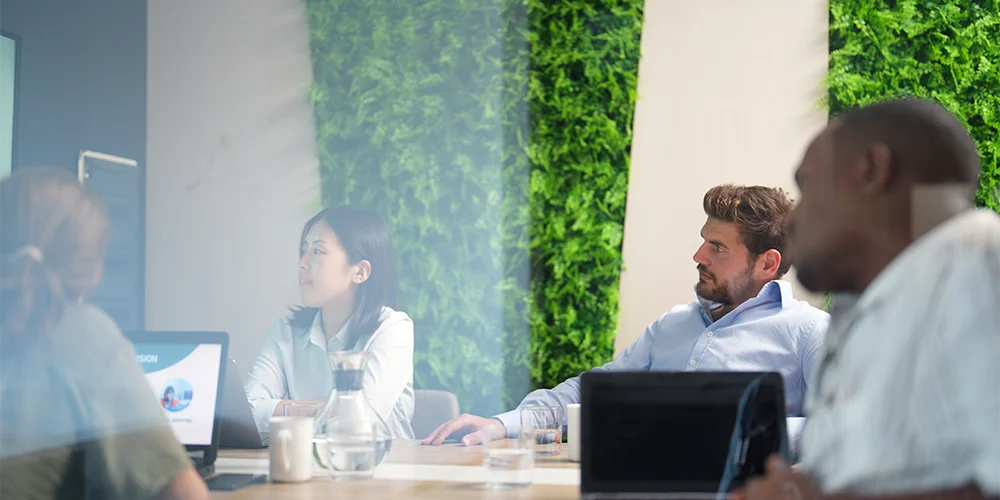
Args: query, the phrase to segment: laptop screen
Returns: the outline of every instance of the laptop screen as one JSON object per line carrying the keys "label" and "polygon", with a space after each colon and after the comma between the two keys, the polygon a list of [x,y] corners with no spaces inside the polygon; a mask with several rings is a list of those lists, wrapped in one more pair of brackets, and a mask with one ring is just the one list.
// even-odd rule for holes
{"label": "laptop screen", "polygon": [[154,342],[134,342],[137,360],[144,370],[147,381],[160,404],[178,441],[185,446],[208,446],[212,444],[224,345],[216,343],[158,343]]}
{"label": "laptop screen", "polygon": [[[584,441],[583,485],[585,491],[624,492],[713,492],[717,490],[724,475],[741,396],[750,381],[761,374],[705,373],[686,373],[596,374],[584,382]],[[747,429],[741,477],[735,478],[734,486],[742,484],[747,473],[761,474],[766,456],[781,452],[784,432],[784,407],[782,381],[779,374],[764,376],[764,383],[750,402],[742,418]]]}

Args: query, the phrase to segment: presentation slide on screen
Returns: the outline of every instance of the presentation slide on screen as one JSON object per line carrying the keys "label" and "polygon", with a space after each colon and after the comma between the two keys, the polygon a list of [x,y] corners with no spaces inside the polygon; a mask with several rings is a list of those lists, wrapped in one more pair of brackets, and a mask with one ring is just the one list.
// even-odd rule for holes
{"label": "presentation slide on screen", "polygon": [[211,445],[220,367],[221,344],[136,344],[135,348],[139,364],[143,367],[147,380],[166,415],[178,440],[184,445]]}

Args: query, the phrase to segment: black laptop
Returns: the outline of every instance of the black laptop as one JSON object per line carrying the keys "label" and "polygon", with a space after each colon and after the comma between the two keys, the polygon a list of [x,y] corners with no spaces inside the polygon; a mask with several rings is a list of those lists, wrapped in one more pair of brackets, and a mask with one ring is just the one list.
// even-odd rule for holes
{"label": "black laptop", "polygon": [[712,499],[742,486],[750,477],[763,474],[766,458],[775,453],[788,459],[788,441],[785,423],[786,412],[782,376],[776,373],[724,372],[586,372],[581,378],[581,498],[635,498]]}
{"label": "black laptop", "polygon": [[137,354],[137,360],[145,373],[147,381],[164,412],[178,441],[187,449],[198,472],[205,478],[213,473],[219,445],[220,431],[219,420],[225,363],[228,358],[228,335],[223,332],[147,332],[126,333]]}
{"label": "black laptop", "polygon": [[250,404],[247,399],[240,372],[234,360],[230,360],[226,366],[225,382],[222,397],[222,407],[220,419],[221,429],[220,448],[250,449],[263,448],[265,445],[262,440],[255,422]]}

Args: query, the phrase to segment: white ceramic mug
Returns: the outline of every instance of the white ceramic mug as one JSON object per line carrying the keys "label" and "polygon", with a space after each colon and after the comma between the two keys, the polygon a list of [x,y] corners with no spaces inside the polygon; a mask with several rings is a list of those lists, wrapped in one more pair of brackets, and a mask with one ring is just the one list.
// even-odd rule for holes
{"label": "white ceramic mug", "polygon": [[581,449],[580,444],[581,436],[580,432],[581,424],[580,404],[567,404],[567,433],[568,457],[570,461],[579,462],[581,459]]}
{"label": "white ceramic mug", "polygon": [[271,418],[270,425],[269,466],[270,480],[276,482],[296,482],[307,481],[312,477],[313,419],[308,417],[290,417],[278,416]]}

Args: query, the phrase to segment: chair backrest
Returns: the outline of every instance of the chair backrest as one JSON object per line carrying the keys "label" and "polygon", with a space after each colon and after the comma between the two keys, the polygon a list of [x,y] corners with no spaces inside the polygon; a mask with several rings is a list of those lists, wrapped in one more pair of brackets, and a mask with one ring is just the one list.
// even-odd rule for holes
{"label": "chair backrest", "polygon": [[411,423],[415,438],[422,439],[426,437],[440,425],[459,416],[459,404],[456,396],[450,392],[438,390],[414,390],[415,403],[414,414]]}

